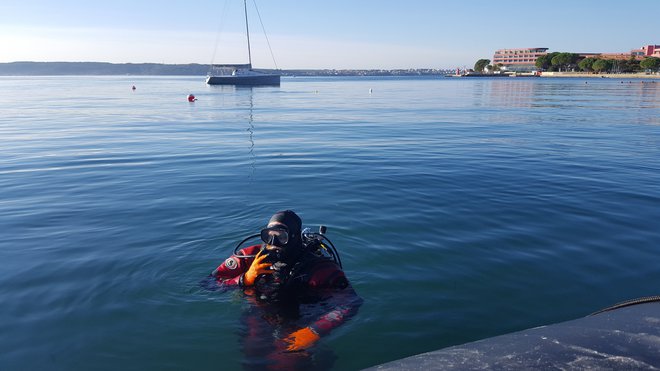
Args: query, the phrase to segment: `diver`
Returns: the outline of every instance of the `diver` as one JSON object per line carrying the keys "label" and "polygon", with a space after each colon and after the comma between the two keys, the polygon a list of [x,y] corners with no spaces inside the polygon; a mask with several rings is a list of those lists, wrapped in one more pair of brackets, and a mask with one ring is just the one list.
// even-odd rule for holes
{"label": "diver", "polygon": [[[273,334],[276,338],[277,350],[281,352],[296,352],[310,348],[322,337],[354,315],[363,301],[352,288],[341,267],[341,263],[338,253],[330,241],[324,235],[324,226],[319,234],[302,230],[302,221],[296,213],[290,210],[284,210],[274,214],[259,235],[250,236],[237,245],[233,255],[228,258],[210,274],[217,285],[223,287],[235,287],[242,288],[247,297],[258,307],[262,308],[260,318],[272,322]],[[239,249],[245,241],[259,236],[264,243]],[[301,305],[312,305],[317,313],[307,313],[299,309]]]}

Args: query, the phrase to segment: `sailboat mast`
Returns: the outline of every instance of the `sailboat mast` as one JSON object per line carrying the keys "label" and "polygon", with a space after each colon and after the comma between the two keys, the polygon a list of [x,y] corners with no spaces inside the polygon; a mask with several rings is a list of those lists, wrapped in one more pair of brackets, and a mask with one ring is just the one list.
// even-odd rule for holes
{"label": "sailboat mast", "polygon": [[245,14],[246,32],[247,37],[248,55],[249,61],[250,69],[252,65],[251,60],[251,51],[250,42],[249,27],[248,20],[247,7],[246,0],[244,0],[244,10]]}

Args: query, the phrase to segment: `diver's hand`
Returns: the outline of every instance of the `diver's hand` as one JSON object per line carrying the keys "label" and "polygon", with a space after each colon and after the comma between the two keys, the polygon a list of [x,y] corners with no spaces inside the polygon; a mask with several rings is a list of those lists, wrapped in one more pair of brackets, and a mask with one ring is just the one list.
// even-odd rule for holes
{"label": "diver's hand", "polygon": [[253,286],[256,279],[260,274],[271,274],[274,272],[268,268],[270,268],[272,263],[264,262],[268,255],[263,253],[262,249],[255,257],[255,258],[248,270],[245,273],[243,279],[243,286]]}
{"label": "diver's hand", "polygon": [[287,351],[293,352],[302,350],[310,347],[320,339],[320,337],[311,327],[306,327],[296,331],[283,340],[288,344]]}

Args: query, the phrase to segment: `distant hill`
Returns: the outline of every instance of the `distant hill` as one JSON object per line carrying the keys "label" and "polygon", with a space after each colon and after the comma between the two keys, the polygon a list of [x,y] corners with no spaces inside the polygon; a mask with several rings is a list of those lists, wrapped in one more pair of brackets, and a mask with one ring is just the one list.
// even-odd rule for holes
{"label": "distant hill", "polygon": [[10,63],[0,63],[0,75],[27,75],[31,76],[36,75],[206,75],[209,69],[209,65],[195,64],[172,65],[168,64],[146,63],[137,63],[118,64],[99,62],[14,62]]}
{"label": "distant hill", "polygon": [[[169,64],[147,63],[131,63],[119,64],[100,62],[11,62],[9,63],[0,63],[0,76],[42,76],[65,75],[174,75],[184,76],[188,75],[205,76],[210,69],[210,65],[202,64]],[[363,70],[355,69],[336,70],[332,69],[309,69],[305,70],[277,70],[284,76],[401,76],[442,75],[448,72],[444,70],[432,69]],[[259,70],[271,72],[276,70],[260,69]]]}

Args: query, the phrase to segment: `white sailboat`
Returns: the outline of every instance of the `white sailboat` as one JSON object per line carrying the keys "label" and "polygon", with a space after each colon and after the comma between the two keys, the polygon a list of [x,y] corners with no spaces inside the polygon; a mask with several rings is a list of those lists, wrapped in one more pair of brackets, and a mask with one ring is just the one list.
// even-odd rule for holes
{"label": "white sailboat", "polygon": [[210,85],[242,85],[247,86],[270,85],[280,85],[280,75],[276,73],[267,73],[251,69],[252,65],[250,39],[248,17],[246,0],[244,0],[244,7],[248,54],[248,64],[232,64],[212,65],[205,82]]}

